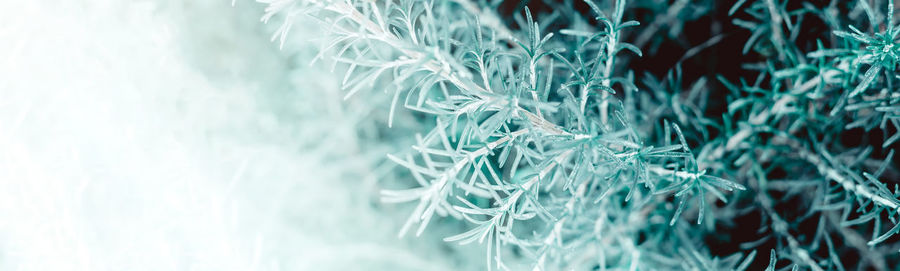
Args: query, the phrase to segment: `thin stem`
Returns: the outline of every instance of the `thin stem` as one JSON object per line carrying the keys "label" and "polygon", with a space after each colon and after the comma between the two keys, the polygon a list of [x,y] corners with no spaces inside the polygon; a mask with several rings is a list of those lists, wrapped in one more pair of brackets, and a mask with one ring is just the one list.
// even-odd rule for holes
{"label": "thin stem", "polygon": [[820,174],[840,184],[844,189],[864,198],[868,199],[891,210],[900,211],[900,205],[897,204],[896,201],[876,194],[872,191],[870,187],[864,185],[858,184],[842,174],[837,170],[829,166],[817,156],[804,149],[800,149],[799,152],[800,156],[808,162],[815,165]]}
{"label": "thin stem", "polygon": [[[615,59],[616,49],[619,37],[618,32],[614,29],[609,29],[610,33],[607,39],[606,52],[607,56],[603,73],[604,78],[602,79],[601,84],[609,90],[611,87],[611,77],[613,73],[613,68]],[[609,93],[606,91],[602,91],[601,97],[600,112],[601,123],[605,125],[608,124]],[[581,110],[584,112],[587,100],[588,90],[587,88],[583,88]]]}
{"label": "thin stem", "polygon": [[[354,7],[344,2],[339,2],[331,5],[326,8],[339,14],[346,16],[375,36],[377,40],[384,41],[410,58],[421,59],[425,57],[424,53],[410,49],[410,47],[402,45],[403,41],[384,31]],[[461,73],[453,67],[461,67],[461,65],[451,65],[451,63],[440,63],[436,60],[431,60],[424,64],[425,69],[437,75],[459,88],[465,90],[481,100],[490,101],[495,98],[486,95],[489,91],[469,80],[456,75]],[[545,133],[551,135],[559,135],[572,136],[579,139],[589,137],[588,135],[578,135],[567,132],[561,127],[539,116],[535,115],[522,107],[515,105],[515,112],[525,115],[526,119]],[[445,58],[441,58],[442,61],[453,61]],[[507,102],[501,101],[501,105]]]}
{"label": "thin stem", "polygon": [[758,193],[758,201],[770,218],[772,220],[771,227],[775,233],[785,238],[791,251],[805,264],[812,270],[817,271],[823,271],[816,261],[811,258],[809,253],[806,248],[801,248],[798,240],[788,231],[787,227],[788,223],[779,216],[774,210],[772,199],[765,193]]}

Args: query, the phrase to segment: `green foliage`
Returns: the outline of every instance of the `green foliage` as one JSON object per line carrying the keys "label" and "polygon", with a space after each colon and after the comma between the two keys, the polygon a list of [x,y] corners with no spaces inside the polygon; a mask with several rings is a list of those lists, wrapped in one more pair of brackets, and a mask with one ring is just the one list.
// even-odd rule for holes
{"label": "green foliage", "polygon": [[[346,68],[343,84],[347,100],[384,92],[391,98],[388,127],[399,109],[415,113],[418,121],[414,145],[387,157],[405,169],[412,188],[384,190],[382,197],[385,202],[416,202],[400,236],[413,229],[418,236],[436,221],[464,221],[464,228],[444,241],[486,245],[487,268],[522,269],[508,264],[523,262],[532,269],[686,269],[697,270],[800,269],[887,269],[900,263],[896,248],[900,213],[900,192],[893,146],[900,137],[900,92],[894,91],[899,48],[894,45],[899,30],[893,26],[893,4],[888,1],[833,1],[827,3],[739,0],[728,6],[712,1],[548,1],[537,3],[554,7],[535,11],[523,6],[507,16],[497,12],[505,1],[316,1],[281,0],[270,2],[264,20],[285,14],[284,23],[273,38],[283,40],[292,24],[291,17],[304,13],[318,19],[330,34],[320,56]],[[705,18],[732,27],[693,42],[680,30],[659,35],[663,28],[685,29]],[[681,46],[682,57],[668,66],[668,73],[640,64],[665,58],[670,46]],[[738,38],[741,44],[733,53],[745,55],[738,59],[704,52],[708,50],[731,50],[726,44]],[[682,68],[706,61],[723,62],[705,74]],[[737,75],[715,70],[726,65],[742,67]],[[756,258],[757,250],[771,251],[769,259]],[[648,19],[648,25],[627,18]],[[740,243],[725,250],[723,243]]]}

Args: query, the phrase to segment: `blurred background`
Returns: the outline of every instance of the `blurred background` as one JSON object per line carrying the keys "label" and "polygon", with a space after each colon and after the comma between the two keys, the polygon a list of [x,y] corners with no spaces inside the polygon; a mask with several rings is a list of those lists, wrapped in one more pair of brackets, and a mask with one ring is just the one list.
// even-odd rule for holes
{"label": "blurred background", "polygon": [[372,105],[386,102],[355,98],[343,100],[339,71],[333,73],[327,61],[309,65],[317,50],[315,23],[296,23],[283,49],[269,39],[278,25],[260,23],[264,4],[243,0],[0,1],[0,270],[454,270],[483,268],[483,250],[443,243],[440,238],[461,228],[435,223],[421,238],[396,236],[412,206],[380,203],[377,191],[388,185],[396,169],[383,158],[398,144],[413,141],[411,133],[391,133],[384,123],[387,109]]}

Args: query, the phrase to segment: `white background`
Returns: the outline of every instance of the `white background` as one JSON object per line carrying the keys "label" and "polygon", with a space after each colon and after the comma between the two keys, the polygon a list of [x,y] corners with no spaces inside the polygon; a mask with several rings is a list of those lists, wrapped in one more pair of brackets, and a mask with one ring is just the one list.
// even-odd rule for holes
{"label": "white background", "polygon": [[[334,76],[321,66],[304,66],[311,55],[300,45],[288,44],[283,52],[268,40],[271,27],[259,23],[262,5],[249,1],[194,1],[5,1],[0,1],[0,270],[452,270],[460,268],[438,236],[399,239],[395,236],[408,210],[386,208],[377,202],[377,177],[371,174],[379,156],[357,155],[363,143],[358,141]],[[301,24],[294,40],[303,40],[313,26]]]}

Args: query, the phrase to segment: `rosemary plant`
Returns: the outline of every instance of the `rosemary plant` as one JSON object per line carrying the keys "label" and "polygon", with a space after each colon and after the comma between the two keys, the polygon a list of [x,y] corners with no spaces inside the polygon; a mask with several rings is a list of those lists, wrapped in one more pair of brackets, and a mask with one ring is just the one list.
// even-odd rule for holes
{"label": "rosemary plant", "polygon": [[[268,4],[263,21],[278,18],[283,22],[274,35],[283,44],[296,16],[314,17],[330,34],[319,58],[343,67],[345,99],[374,95],[389,96],[388,128],[399,110],[410,112],[419,126],[408,129],[416,143],[386,156],[405,170],[411,187],[383,190],[383,202],[412,202],[415,207],[399,233],[421,235],[432,222],[463,221],[460,231],[443,239],[448,242],[484,244],[487,269],[582,270],[626,269],[634,270],[863,269],[891,270],[900,264],[898,244],[900,192],[893,147],[900,136],[900,93],[894,90],[900,48],[893,46],[900,29],[893,25],[893,4],[889,1],[831,1],[825,4],[799,1],[740,0],[726,6],[716,1],[560,1],[548,0],[510,6],[509,1],[429,0],[347,1],[259,0]],[[710,32],[698,39],[687,28],[710,24]],[[706,73],[683,67],[711,64]],[[726,65],[740,68],[739,73],[715,69]],[[675,61],[665,60],[673,49],[679,54]],[[721,51],[743,56],[731,59]]]}

